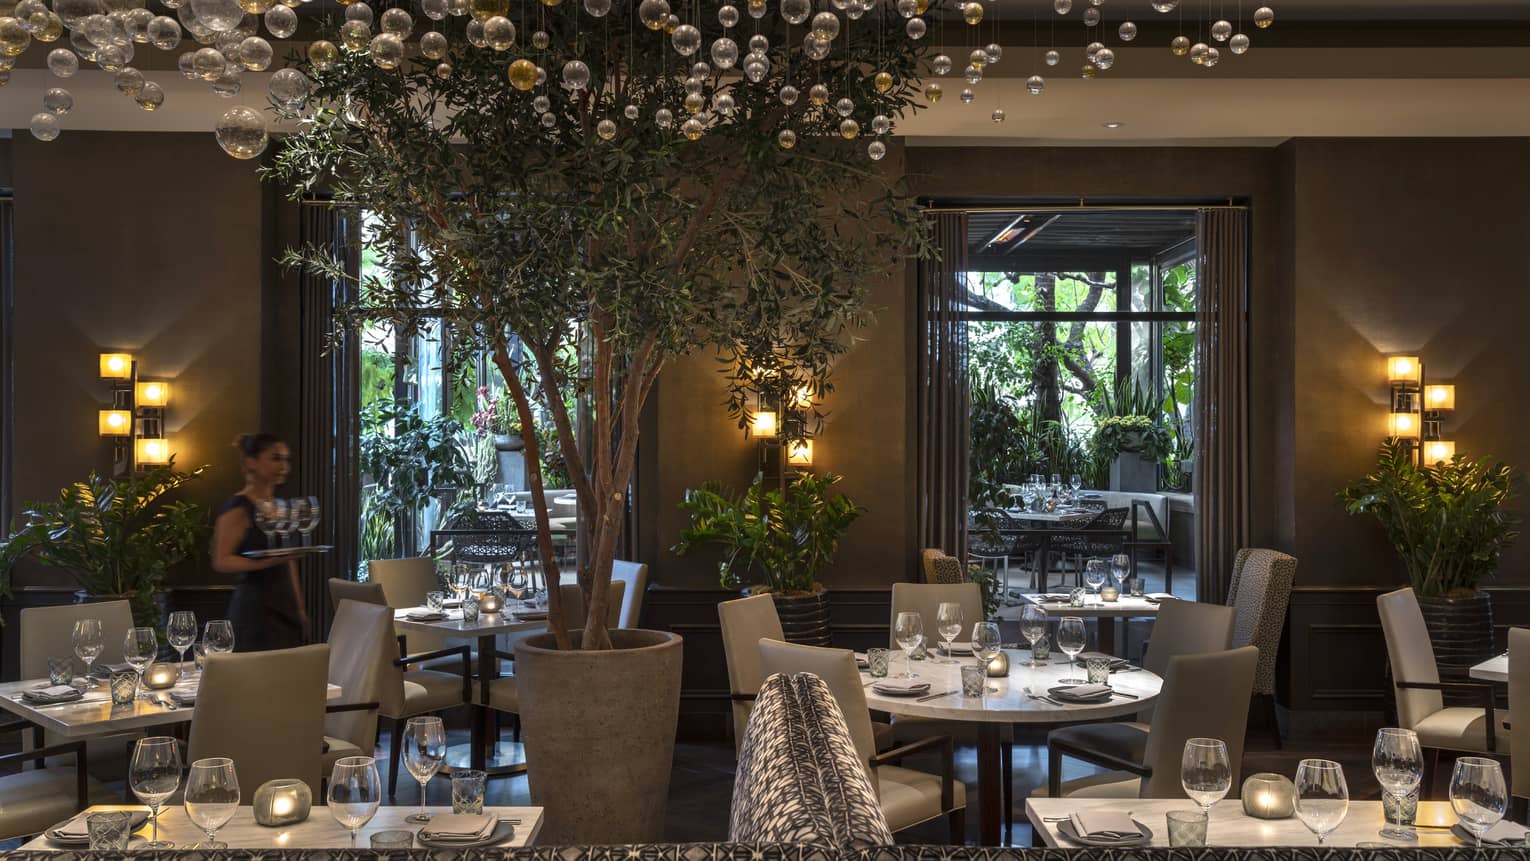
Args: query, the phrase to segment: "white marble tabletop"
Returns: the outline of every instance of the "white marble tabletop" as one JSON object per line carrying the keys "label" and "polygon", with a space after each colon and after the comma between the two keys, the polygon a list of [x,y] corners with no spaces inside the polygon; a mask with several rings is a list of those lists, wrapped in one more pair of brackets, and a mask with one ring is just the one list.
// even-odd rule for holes
{"label": "white marble tabletop", "polygon": [[1507,652],[1488,659],[1471,667],[1469,671],[1469,677],[1476,679],[1504,683],[1508,682],[1509,661]]}
{"label": "white marble tabletop", "polygon": [[545,618],[522,620],[515,617],[512,604],[504,613],[480,614],[474,623],[464,623],[461,609],[448,609],[444,611],[446,618],[438,621],[417,621],[408,619],[408,614],[428,611],[424,606],[395,609],[395,627],[402,631],[413,630],[440,633],[457,636],[483,637],[525,631],[539,631],[545,629],[547,623]]}
{"label": "white marble tabletop", "polygon": [[[1169,847],[1166,816],[1169,811],[1196,809],[1189,799],[1070,799],[1028,798],[1025,811],[1035,831],[1049,847],[1077,848],[1077,844],[1058,834],[1059,819],[1075,812],[1104,809],[1130,811],[1133,818],[1153,831],[1150,847]],[[1415,830],[1420,839],[1413,844],[1386,840],[1378,834],[1384,823],[1381,801],[1350,801],[1345,821],[1325,838],[1324,846],[1354,847],[1361,843],[1378,842],[1397,848],[1464,845],[1448,828],[1457,821],[1448,802],[1420,802],[1416,821],[1422,826]],[[1212,807],[1208,824],[1207,845],[1229,847],[1317,847],[1317,837],[1296,817],[1270,821],[1244,815],[1239,799],[1225,799]]]}
{"label": "white marble tabletop", "polygon": [[[315,804],[308,819],[293,825],[277,827],[260,826],[254,823],[252,806],[241,806],[231,821],[217,832],[217,839],[233,849],[344,849],[353,845],[349,831],[340,825],[323,805]],[[159,829],[160,839],[173,842],[176,849],[187,849],[205,840],[205,833],[190,821],[181,805],[162,808]],[[518,820],[513,838],[497,846],[518,847],[532,845],[543,823],[542,807],[485,807],[486,812],[496,812],[502,820]],[[372,820],[359,830],[358,848],[369,848],[370,835],[381,831],[403,829],[417,832],[422,826],[404,821],[419,809],[412,806],[381,806]],[[22,850],[55,851],[63,849],[41,835],[23,846]],[[134,834],[134,845],[148,841],[153,825],[147,823]],[[84,815],[94,810],[126,809],[119,804],[88,808]],[[451,813],[450,807],[426,807],[432,814]]]}
{"label": "white marble tabletop", "polygon": [[[1008,678],[988,678],[988,692],[981,698],[967,698],[961,692],[959,665],[975,663],[976,658],[956,657],[959,663],[945,664],[927,660],[914,663],[916,676],[931,683],[930,694],[953,691],[950,695],[921,701],[918,697],[889,696],[877,693],[870,685],[874,680],[863,672],[868,708],[897,715],[974,722],[1025,723],[1058,723],[1103,719],[1133,715],[1159,695],[1163,679],[1142,668],[1111,673],[1110,684],[1119,694],[1100,704],[1056,703],[1037,698],[1066,678],[1084,678],[1085,667],[1067,663],[1066,657],[1057,653],[1045,667],[1029,667],[1030,652],[1005,650],[1011,663]],[[891,675],[898,676],[907,664],[900,653],[892,655]]]}
{"label": "white marble tabletop", "polygon": [[[131,704],[116,706],[111,703],[109,683],[104,680],[96,680],[96,687],[87,690],[83,698],[69,703],[42,705],[29,703],[21,698],[23,691],[49,686],[46,678],[0,683],[0,708],[47,730],[69,738],[93,736],[191,721],[195,705],[174,706],[157,697],[160,692],[144,690],[155,699],[137,699]],[[190,661],[182,665],[182,678],[177,687],[199,683],[201,675]],[[327,701],[337,701],[343,692],[340,686],[329,683],[326,694]]]}
{"label": "white marble tabletop", "polygon": [[1043,512],[1018,509],[1007,509],[1004,513],[1018,520],[1057,524],[1081,522],[1089,519],[1095,512],[1085,509],[1062,509],[1052,512]]}
{"label": "white marble tabletop", "polygon": [[[1154,601],[1149,601],[1147,596],[1140,598],[1123,595],[1116,601],[1086,604],[1082,607],[1073,607],[1066,601],[1047,601],[1037,600],[1046,596],[1027,594],[1018,595],[1024,602],[1039,606],[1050,619],[1071,616],[1090,618],[1157,617],[1160,600],[1174,598],[1166,593],[1153,593]],[[1089,601],[1096,600],[1091,594]]]}

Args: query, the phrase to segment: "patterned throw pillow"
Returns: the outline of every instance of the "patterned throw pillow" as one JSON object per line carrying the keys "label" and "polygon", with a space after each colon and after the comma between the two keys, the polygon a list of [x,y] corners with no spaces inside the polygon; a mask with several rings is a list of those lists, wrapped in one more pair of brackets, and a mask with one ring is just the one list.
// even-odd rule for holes
{"label": "patterned throw pillow", "polygon": [[792,676],[777,673],[765,681],[754,704],[739,753],[731,812],[730,841],[741,843],[813,843],[840,849],[858,849],[894,843],[873,788],[859,759],[843,717],[827,685],[817,676],[805,673]]}

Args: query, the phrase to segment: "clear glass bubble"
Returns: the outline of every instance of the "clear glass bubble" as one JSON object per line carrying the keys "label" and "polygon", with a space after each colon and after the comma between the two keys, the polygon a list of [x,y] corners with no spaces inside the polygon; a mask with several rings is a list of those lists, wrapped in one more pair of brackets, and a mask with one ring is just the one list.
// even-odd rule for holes
{"label": "clear glass bubble", "polygon": [[790,129],[783,129],[778,133],[777,138],[778,145],[785,150],[790,150],[795,146],[797,139],[795,132]]}
{"label": "clear glass bubble", "polygon": [[701,45],[701,31],[690,24],[683,24],[674,30],[671,36],[671,44],[675,51],[682,56],[687,57],[691,56],[699,50]]}
{"label": "clear glass bubble", "polygon": [[630,104],[624,107],[623,114],[628,121],[635,121],[640,118],[641,112],[639,107],[634,104]]}
{"label": "clear glass bubble", "polygon": [[670,13],[670,9],[667,0],[642,0],[638,8],[639,18],[648,29],[657,31],[664,28]]}
{"label": "clear glass bubble", "polygon": [[1216,66],[1219,62],[1221,57],[1220,50],[1215,47],[1208,47],[1207,51],[1202,60],[1201,65],[1206,68],[1210,68]]}
{"label": "clear glass bubble", "polygon": [[448,6],[445,0],[421,0],[420,7],[423,14],[429,19],[435,21],[443,20],[447,17],[448,11]]}
{"label": "clear glass bubble", "polygon": [[102,70],[115,73],[131,61],[133,56],[133,49],[130,43],[128,46],[115,45],[102,46],[97,53],[96,62]]}
{"label": "clear glass bubble", "polygon": [[976,85],[982,80],[982,74],[981,70],[974,66],[969,64],[964,71],[964,80],[969,84]]}
{"label": "clear glass bubble", "polygon": [[[105,14],[96,14],[87,17],[81,22],[80,29],[83,30],[85,36],[98,46],[114,44],[115,22]],[[15,19],[0,19],[13,21]]]}
{"label": "clear glass bubble", "polygon": [[380,33],[370,41],[369,50],[373,64],[382,70],[392,70],[397,69],[404,59],[405,47],[402,39],[396,35],[389,33]]}
{"label": "clear glass bubble", "polygon": [[470,5],[469,0],[446,0],[446,7],[448,15],[455,17],[462,17],[470,14]]}
{"label": "clear glass bubble", "polygon": [[745,59],[743,69],[745,75],[751,82],[758,83],[764,79],[770,72],[771,65],[767,57],[762,54],[748,54]]}
{"label": "clear glass bubble", "polygon": [[236,0],[190,0],[187,4],[195,14],[197,19],[213,32],[221,32],[236,28],[246,13]]}
{"label": "clear glass bubble", "polygon": [[988,56],[985,50],[977,48],[971,51],[969,55],[969,63],[980,69],[984,68],[988,61]]}
{"label": "clear glass bubble", "polygon": [[1150,6],[1159,13],[1167,13],[1172,11],[1178,7],[1180,0],[1151,0]]}
{"label": "clear glass bubble", "polygon": [[1060,15],[1067,15],[1072,11],[1073,5],[1073,0],[1054,0],[1053,5],[1055,12]]}
{"label": "clear glass bubble", "polygon": [[769,49],[769,41],[767,37],[761,34],[756,34],[751,36],[748,42],[748,53],[766,53]]}
{"label": "clear glass bubble", "polygon": [[804,53],[810,60],[821,61],[828,57],[831,51],[832,43],[820,40],[809,33],[804,38],[802,45]]}
{"label": "clear glass bubble", "polygon": [[746,7],[749,16],[753,19],[758,20],[763,18],[766,14],[768,10],[766,0],[747,0]]}
{"label": "clear glass bubble", "polygon": [[1055,66],[1059,64],[1060,60],[1060,53],[1054,49],[1046,52],[1044,56],[1045,63],[1049,66]]}
{"label": "clear glass bubble", "polygon": [[811,25],[812,35],[819,40],[832,42],[838,36],[841,27],[839,17],[832,12],[822,11],[813,16]]}
{"label": "clear glass bubble", "polygon": [[551,42],[550,35],[544,30],[539,29],[533,32],[531,39],[531,43],[534,49],[539,50],[545,50]]}
{"label": "clear glass bubble", "polygon": [[1082,19],[1086,27],[1095,27],[1100,23],[1101,17],[1100,11],[1096,8],[1091,8],[1085,9]]}
{"label": "clear glass bubble", "polygon": [[433,73],[438,79],[445,80],[450,78],[454,70],[452,64],[448,62],[440,62],[434,68]]}
{"label": "clear glass bubble", "polygon": [[74,52],[66,48],[55,48],[49,52],[46,63],[49,69],[54,75],[60,78],[70,78],[79,71],[79,58]]}
{"label": "clear glass bubble", "polygon": [[875,140],[868,144],[867,150],[867,154],[870,159],[874,161],[879,161],[885,157],[887,150],[885,143],[879,140]]}
{"label": "clear glass bubble", "polygon": [[896,7],[897,12],[904,18],[911,18],[918,13],[918,3],[914,0],[897,0]]}
{"label": "clear glass bubble", "polygon": [[834,110],[843,117],[847,117],[854,112],[855,106],[854,101],[847,97],[842,97],[834,103]]}
{"label": "clear glass bubble", "polygon": [[89,15],[103,13],[105,7],[100,0],[54,0],[53,12],[59,15],[65,27],[72,30],[78,27],[81,20]]}
{"label": "clear glass bubble", "polygon": [[180,24],[195,38],[200,42],[207,44],[204,40],[213,35],[214,31],[198,18],[194,10],[188,2],[177,9],[177,18]]}
{"label": "clear glass bubble", "polygon": [[132,67],[126,67],[117,73],[114,79],[114,83],[119,92],[130,97],[136,97],[141,91],[146,79],[142,72]]}
{"label": "clear glass bubble", "polygon": [[1113,66],[1115,58],[1113,50],[1109,48],[1101,48],[1094,56],[1093,61],[1097,68],[1104,70],[1108,70]]}
{"label": "clear glass bubble", "polygon": [[905,29],[906,35],[911,39],[917,40],[923,38],[927,31],[927,25],[923,18],[916,17],[910,19],[906,22]]}
{"label": "clear glass bubble", "polygon": [[1257,8],[1253,14],[1253,21],[1257,28],[1264,29],[1270,27],[1274,22],[1275,13],[1273,9],[1267,6]]}
{"label": "clear glass bubble", "polygon": [[1133,21],[1126,21],[1118,26],[1118,35],[1122,42],[1130,42],[1135,40],[1139,32],[1138,27]]}
{"label": "clear glass bubble", "polygon": [[153,81],[146,81],[141,91],[135,99],[141,109],[147,112],[152,112],[156,110],[163,104],[165,97],[164,91],[159,84]]}
{"label": "clear glass bubble", "polygon": [[297,111],[302,109],[311,91],[311,81],[300,71],[291,67],[278,70],[272,75],[268,84],[268,95],[273,104],[287,111]]}
{"label": "clear glass bubble", "polygon": [[42,100],[43,107],[48,112],[61,116],[66,114],[74,107],[74,98],[68,90],[61,88],[50,88],[45,93]]}
{"label": "clear glass bubble", "polygon": [[497,51],[508,51],[514,44],[516,35],[515,26],[506,16],[493,16],[482,23],[483,37],[490,47]]}
{"label": "clear glass bubble", "polygon": [[655,113],[655,124],[660,128],[669,128],[673,123],[673,114],[668,108],[660,108]]}
{"label": "clear glass bubble", "polygon": [[871,129],[874,134],[879,135],[884,135],[890,132],[891,126],[890,118],[881,114],[877,114],[871,121]]}
{"label": "clear glass bubble", "polygon": [[703,79],[693,76],[685,80],[683,86],[687,94],[694,94],[701,93],[705,87],[705,83]]}
{"label": "clear glass bubble", "polygon": [[959,100],[964,104],[971,104],[975,99],[975,94],[973,90],[969,88],[963,88],[959,94]]}
{"label": "clear glass bubble", "polygon": [[1006,117],[1004,110],[1001,108],[995,108],[991,114],[991,120],[996,124],[1003,123]]}
{"label": "clear glass bubble", "polygon": [[549,112],[551,105],[550,98],[544,94],[539,94],[533,98],[532,106],[535,113],[544,113]]}
{"label": "clear glass bubble", "polygon": [[1045,79],[1039,75],[1031,75],[1026,82],[1026,88],[1029,95],[1043,95],[1045,88]]}
{"label": "clear glass bubble", "polygon": [[613,140],[617,133],[617,127],[615,122],[608,118],[599,121],[596,127],[596,132],[599,137],[604,140]]}
{"label": "clear glass bubble", "polygon": [[1209,46],[1205,43],[1197,42],[1191,46],[1188,56],[1192,62],[1199,65],[1203,63],[1206,55],[1209,50]]}
{"label": "clear glass bubble", "polygon": [[130,39],[136,43],[145,44],[151,41],[146,28],[154,18],[154,13],[145,8],[135,8],[122,14],[121,21],[123,28]]}
{"label": "clear glass bubble", "polygon": [[1175,56],[1186,56],[1191,48],[1190,40],[1186,37],[1181,35],[1176,37],[1172,40],[1170,45],[1171,51]]}
{"label": "clear glass bubble", "polygon": [[997,43],[990,43],[983,48],[988,64],[996,64],[1002,59],[1003,51],[1002,46]]}
{"label": "clear glass bubble", "polygon": [[421,54],[429,59],[440,60],[445,56],[449,48],[449,43],[444,35],[436,31],[428,31],[421,36],[420,43]]}
{"label": "clear glass bubble", "polygon": [[70,34],[70,43],[77,55],[84,60],[94,62],[98,56],[99,48],[85,36],[82,30],[75,29]]}
{"label": "clear glass bubble", "polygon": [[786,106],[791,106],[795,104],[800,97],[800,91],[794,86],[788,84],[781,87],[778,93],[778,97],[781,103]]}
{"label": "clear glass bubble", "polygon": [[582,90],[590,84],[590,70],[582,60],[574,59],[566,62],[562,67],[561,76],[564,87],[574,90]]}
{"label": "clear glass bubble", "polygon": [[1215,21],[1210,28],[1211,35],[1214,40],[1220,42],[1225,42],[1230,38],[1233,32],[1233,28],[1231,23],[1225,19]]}
{"label": "clear glass bubble", "polygon": [[41,29],[35,30],[32,34],[35,40],[45,43],[51,43],[57,41],[63,33],[64,29],[61,18],[55,13],[50,12],[46,23]]}
{"label": "clear glass bubble", "polygon": [[690,73],[692,77],[699,79],[705,79],[711,76],[712,69],[705,60],[699,60],[692,65]]}
{"label": "clear glass bubble", "polygon": [[728,69],[733,67],[737,62],[739,54],[738,46],[731,38],[721,37],[713,41],[710,51],[710,55],[713,63],[721,69]]}
{"label": "clear glass bubble", "polygon": [[216,123],[214,133],[219,146],[231,156],[241,159],[255,158],[265,150],[269,140],[264,121],[260,113],[246,106],[240,105],[229,108]]}
{"label": "clear glass bubble", "polygon": [[605,17],[611,11],[612,5],[612,0],[584,0],[584,8],[587,14],[597,18]]}
{"label": "clear glass bubble", "polygon": [[942,53],[935,56],[931,61],[932,71],[938,76],[943,76],[948,74],[952,67],[952,62],[949,56]]}
{"label": "clear glass bubble", "polygon": [[316,71],[323,72],[332,69],[339,59],[339,49],[332,43],[326,40],[316,40],[310,44],[306,53],[308,59]]}
{"label": "clear glass bubble", "polygon": [[1246,53],[1251,46],[1251,42],[1250,37],[1245,34],[1239,33],[1231,37],[1229,41],[1229,47],[1232,53],[1236,55],[1241,55]]}
{"label": "clear glass bubble", "polygon": [[540,124],[546,129],[553,129],[556,125],[557,119],[552,113],[543,113],[540,117]]}
{"label": "clear glass bubble", "polygon": [[30,131],[36,139],[46,142],[55,140],[60,135],[60,127],[56,115],[45,111],[33,115],[29,124]]}
{"label": "clear glass bubble", "polygon": [[820,83],[812,85],[809,90],[809,101],[816,106],[822,106],[827,103],[829,96],[829,89],[823,84]]}
{"label": "clear glass bubble", "polygon": [[269,67],[273,57],[273,49],[266,39],[256,36],[252,36],[241,41],[238,51],[241,64],[250,71],[264,71]]}
{"label": "clear glass bubble", "polygon": [[[360,52],[366,50],[370,42],[372,36],[370,28],[365,21],[357,20],[348,20],[343,23],[340,30],[342,42],[351,51]],[[469,31],[471,39],[471,26]]]}
{"label": "clear glass bubble", "polygon": [[737,6],[730,3],[722,5],[719,9],[717,14],[719,22],[724,28],[730,28],[736,26],[742,18]]}
{"label": "clear glass bubble", "polygon": [[409,12],[401,8],[394,7],[384,11],[381,17],[381,27],[384,32],[391,33],[405,39],[411,34],[414,26],[413,19]]}
{"label": "clear glass bubble", "polygon": [[200,80],[201,76],[195,67],[195,51],[188,51],[180,54],[177,59],[178,68],[182,75],[189,80]]}
{"label": "clear glass bubble", "polygon": [[231,98],[237,95],[242,88],[242,81],[243,67],[236,64],[230,64],[225,67],[225,72],[213,81],[210,88],[214,94],[224,98]]}
{"label": "clear glass bubble", "polygon": [[375,20],[375,14],[369,3],[355,2],[345,7],[344,20],[349,21],[360,21],[364,23],[370,28]]}
{"label": "clear glass bubble", "polygon": [[713,108],[716,113],[723,116],[732,116],[736,108],[735,100],[731,94],[727,93],[720,93],[714,99]]}
{"label": "clear glass bubble", "polygon": [[179,22],[167,16],[157,16],[150,21],[147,30],[151,43],[156,47],[163,50],[173,50],[179,46],[182,36],[182,31]]}

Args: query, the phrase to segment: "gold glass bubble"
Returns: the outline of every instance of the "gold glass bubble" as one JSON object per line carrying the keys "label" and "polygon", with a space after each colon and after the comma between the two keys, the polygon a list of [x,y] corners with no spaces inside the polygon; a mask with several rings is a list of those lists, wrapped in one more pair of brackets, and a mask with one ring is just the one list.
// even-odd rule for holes
{"label": "gold glass bubble", "polygon": [[1174,56],[1182,57],[1187,55],[1191,46],[1190,40],[1184,36],[1177,36],[1171,42],[1170,48]]}
{"label": "gold glass bubble", "polygon": [[874,78],[874,85],[876,90],[880,93],[886,93],[890,91],[894,83],[893,77],[890,73],[883,71],[876,74]]}
{"label": "gold glass bubble", "polygon": [[932,104],[938,103],[943,95],[943,88],[937,83],[929,83],[924,89],[924,94],[927,100]]}
{"label": "gold glass bubble", "polygon": [[797,139],[796,133],[789,129],[784,129],[777,135],[778,145],[784,150],[790,150],[795,146]]}
{"label": "gold glass bubble", "polygon": [[323,72],[333,68],[339,58],[339,51],[336,45],[326,40],[317,40],[308,45],[307,56],[309,61],[317,71]]}
{"label": "gold glass bubble", "polygon": [[509,65],[507,72],[508,79],[513,87],[518,90],[524,92],[531,90],[536,85],[537,77],[537,70],[535,64],[525,59],[517,59]]}
{"label": "gold glass bubble", "polygon": [[434,74],[440,79],[444,80],[450,78],[454,70],[451,64],[447,62],[442,62],[435,67]]}
{"label": "gold glass bubble", "polygon": [[984,14],[984,8],[981,3],[975,2],[967,2],[963,8],[963,17],[967,24],[974,26],[978,25],[983,20]]}
{"label": "gold glass bubble", "polygon": [[507,16],[510,8],[509,0],[468,0],[468,10],[471,17],[481,22],[496,16]]}
{"label": "gold glass bubble", "polygon": [[341,28],[342,41],[347,49],[357,52],[361,52],[367,49],[371,40],[371,34],[370,29],[366,23],[358,20],[345,21]]}

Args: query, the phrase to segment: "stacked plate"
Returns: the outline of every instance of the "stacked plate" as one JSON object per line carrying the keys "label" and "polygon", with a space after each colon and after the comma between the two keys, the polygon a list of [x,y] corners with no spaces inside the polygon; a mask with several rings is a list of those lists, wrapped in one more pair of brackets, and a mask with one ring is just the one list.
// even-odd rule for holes
{"label": "stacked plate", "polygon": [[886,696],[905,697],[912,697],[929,693],[931,686],[928,682],[915,679],[884,679],[872,684],[872,690],[877,693]]}
{"label": "stacked plate", "polygon": [[468,848],[492,845],[511,839],[514,833],[514,823],[501,820],[494,813],[478,814],[438,814],[417,833],[417,839],[422,846],[434,848]]}
{"label": "stacked plate", "polygon": [[[89,848],[89,836],[87,822],[87,814],[82,814],[48,829],[45,834],[49,841],[61,847],[82,848]],[[130,813],[130,831],[136,831],[148,821],[149,812],[146,807],[101,805],[92,808],[92,812],[126,811]]]}
{"label": "stacked plate", "polygon": [[1049,689],[1048,694],[1059,701],[1082,704],[1097,704],[1109,701],[1113,693],[1108,685],[1085,684],[1083,685],[1060,685]]}
{"label": "stacked plate", "polygon": [[407,612],[405,616],[407,620],[419,622],[441,621],[446,619],[446,614],[441,611],[419,610]]}
{"label": "stacked plate", "polygon": [[969,655],[973,654],[972,645],[970,641],[954,641],[948,644],[941,644],[942,651],[950,655]]}
{"label": "stacked plate", "polygon": [[35,705],[47,705],[73,702],[82,699],[83,695],[82,691],[70,685],[57,685],[29,689],[23,692],[21,696],[25,702]]}
{"label": "stacked plate", "polygon": [[1105,847],[1127,847],[1147,844],[1153,833],[1143,824],[1132,819],[1129,814],[1117,811],[1092,811],[1087,813],[1076,813],[1057,825],[1059,832],[1070,841],[1086,846]]}

